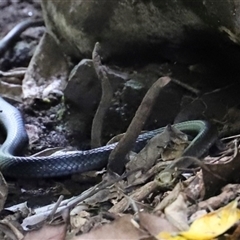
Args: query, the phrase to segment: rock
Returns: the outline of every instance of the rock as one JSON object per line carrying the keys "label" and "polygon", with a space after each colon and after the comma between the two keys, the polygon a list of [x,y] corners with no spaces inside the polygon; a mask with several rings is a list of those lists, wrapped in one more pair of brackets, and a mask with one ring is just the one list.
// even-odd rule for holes
{"label": "rock", "polygon": [[176,123],[196,119],[203,119],[207,116],[212,118],[210,119],[220,119],[223,121],[222,124],[225,125],[223,119],[227,117],[226,113],[227,113],[229,108],[237,107],[240,103],[239,94],[239,87],[235,84],[229,86],[222,89],[218,89],[217,91],[212,91],[204,94],[198,98],[190,101],[189,103],[182,103],[182,108],[176,117],[174,121]]}
{"label": "rock", "polygon": [[84,59],[79,63],[79,64],[74,67],[69,76],[68,83],[64,91],[65,98],[73,103],[78,106],[79,109],[86,112],[92,112],[96,107],[99,102],[101,95],[101,85],[100,81],[98,81],[96,73],[93,67],[93,65],[92,60]]}
{"label": "rock", "polygon": [[[93,114],[93,110],[95,110],[100,100],[101,94],[101,83],[96,74],[93,64],[92,60],[88,59],[82,59],[79,64],[74,67],[70,74],[67,85],[64,91],[65,97],[73,103],[80,109],[85,112],[91,115]],[[122,85],[127,78],[127,74],[119,73],[115,70],[108,68],[108,77],[114,89],[117,89],[119,85]]]}
{"label": "rock", "polygon": [[68,65],[66,60],[64,56],[55,42],[50,35],[46,33],[41,40],[38,46],[30,63],[22,83],[23,94],[23,98],[47,98],[53,95],[61,96],[61,92],[65,87],[68,74]]}
{"label": "rock", "polygon": [[[122,72],[135,72],[136,69],[142,68],[150,63],[172,63],[171,69],[162,73],[157,72],[162,66],[158,66],[154,69],[148,70],[157,76],[148,77],[148,72],[142,72],[140,77],[133,77],[129,73],[130,79],[122,79],[115,89],[124,84],[126,80],[140,81],[147,88],[161,76],[168,75],[181,81],[185,84],[197,89],[203,94],[239,81],[239,64],[240,60],[239,41],[239,27],[240,3],[235,0],[231,1],[225,0],[220,1],[208,0],[170,0],[166,1],[152,0],[105,0],[77,1],[73,0],[65,1],[54,1],[42,0],[42,7],[47,30],[62,51],[74,60],[79,61],[84,58],[91,58],[95,42],[100,42],[102,62],[105,65],[131,66],[129,71],[122,67]],[[95,75],[93,68],[87,68],[86,62],[80,64],[72,73],[65,92],[66,98],[74,102],[80,108],[93,114],[101,94],[100,85]],[[111,123],[125,129],[127,123],[126,119],[131,119],[139,103],[143,93],[143,88],[136,89],[134,85],[128,85],[123,89],[116,91],[112,106],[109,111]],[[150,119],[162,125],[173,121],[181,107],[180,105],[183,94],[191,95],[192,98],[199,97],[180,87],[173,84],[162,91]],[[185,119],[187,115],[184,111],[178,119]],[[211,106],[216,109],[218,102],[214,102]],[[110,128],[110,123],[106,122],[108,128]],[[207,112],[211,114],[210,107]],[[182,67],[187,69],[180,71]]]}
{"label": "rock", "polygon": [[238,41],[240,4],[238,1],[193,0],[172,0],[164,1],[154,0],[150,1],[140,0],[107,0],[77,1],[73,0],[65,1],[54,1],[42,0],[42,7],[47,29],[65,53],[70,56],[77,58],[90,57],[94,46],[95,42],[100,41],[104,58],[122,56],[129,57],[122,60],[136,59],[136,56],[159,58],[160,54],[168,58],[174,59],[178,61],[196,61],[200,52],[206,58],[211,52],[212,48],[221,48],[221,44],[224,44],[226,40],[226,33],[232,36],[235,42]]}

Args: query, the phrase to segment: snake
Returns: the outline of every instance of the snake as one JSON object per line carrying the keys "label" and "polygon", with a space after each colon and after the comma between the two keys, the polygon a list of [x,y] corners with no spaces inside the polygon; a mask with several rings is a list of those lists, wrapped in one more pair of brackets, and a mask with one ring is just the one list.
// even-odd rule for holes
{"label": "snake", "polygon": [[[117,143],[115,143],[88,150],[83,150],[63,152],[61,154],[45,156],[24,156],[18,155],[28,143],[28,136],[25,128],[25,124],[21,113],[18,109],[0,97],[0,122],[6,133],[6,137],[0,148],[0,169],[3,175],[5,176],[17,178],[38,178],[57,177],[101,169],[107,165],[109,156],[112,150],[116,147]],[[217,133],[215,127],[207,121],[201,120],[193,120],[174,124],[173,126],[183,132],[194,136],[194,138],[183,153],[183,156],[194,156],[199,158],[208,152],[209,148],[214,144],[217,139]],[[145,132],[139,135],[132,149],[138,152],[142,149],[149,139],[156,135],[164,131],[165,127],[161,127],[150,131]]]}
{"label": "snake", "polygon": [[0,40],[0,56],[1,56],[8,50],[9,46],[15,42],[18,38],[22,32],[23,32],[30,27],[33,27],[44,26],[44,21],[41,19],[33,20],[35,19],[28,19],[18,24],[4,37]]}

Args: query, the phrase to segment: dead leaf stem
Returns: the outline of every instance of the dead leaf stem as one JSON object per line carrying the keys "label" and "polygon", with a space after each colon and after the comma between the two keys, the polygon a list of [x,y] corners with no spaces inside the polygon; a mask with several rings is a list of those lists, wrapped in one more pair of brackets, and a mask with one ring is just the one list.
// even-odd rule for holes
{"label": "dead leaf stem", "polygon": [[105,114],[109,107],[111,103],[111,101],[113,94],[112,86],[111,85],[107,75],[107,69],[106,67],[102,65],[101,60],[99,53],[100,48],[100,44],[97,42],[95,45],[92,55],[93,65],[94,67],[99,80],[101,81],[102,93],[101,99],[93,120],[91,134],[91,147],[93,148],[100,147],[101,145],[101,137],[103,121]]}

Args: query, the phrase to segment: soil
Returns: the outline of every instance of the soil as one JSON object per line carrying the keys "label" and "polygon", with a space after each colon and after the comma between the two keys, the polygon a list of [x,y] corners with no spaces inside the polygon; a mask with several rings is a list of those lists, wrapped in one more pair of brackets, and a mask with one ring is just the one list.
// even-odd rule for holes
{"label": "soil", "polygon": [[[0,2],[1,15],[0,16],[0,26],[1,30],[0,34],[0,38],[4,37],[15,25],[27,19],[32,18],[37,18],[41,17],[41,11],[40,0],[26,1],[4,0]],[[20,39],[25,41],[20,42],[11,49],[5,54],[4,58],[0,59],[0,66],[1,70],[5,71],[13,68],[14,67],[24,67],[28,66],[31,56],[40,38],[43,33],[43,28],[39,27],[40,28],[30,29],[20,36]]]}
{"label": "soil", "polygon": [[[54,99],[50,103],[37,99],[32,102],[25,102],[21,104],[13,103],[23,114],[28,132],[34,132],[36,138],[26,150],[25,154],[29,155],[48,148],[74,146],[76,147],[76,135],[79,140],[79,133],[71,133],[66,130],[66,125],[64,125],[64,114],[69,114],[68,109],[60,99]],[[76,195],[89,187],[88,183],[79,183],[74,181],[69,177],[65,177],[67,178],[44,180],[39,179],[35,180],[6,179],[9,185],[9,194],[6,206],[10,206],[28,200],[28,205],[42,206],[56,200],[60,194],[68,196]],[[43,26],[26,29],[19,37],[19,41],[8,49],[8,50],[0,60],[0,70],[5,71],[18,67],[27,67],[37,45],[45,30]],[[31,17],[35,19],[42,17],[40,0],[2,0],[0,3],[1,14],[0,15],[0,38],[2,38],[17,24]],[[57,182],[61,180],[61,185]]]}

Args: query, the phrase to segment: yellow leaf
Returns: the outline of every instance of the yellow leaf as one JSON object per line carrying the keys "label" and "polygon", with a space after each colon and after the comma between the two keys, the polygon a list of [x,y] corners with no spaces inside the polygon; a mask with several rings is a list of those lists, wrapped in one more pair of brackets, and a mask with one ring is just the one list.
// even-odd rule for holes
{"label": "yellow leaf", "polygon": [[161,240],[185,240],[187,239],[183,237],[175,234],[173,234],[166,232],[163,232],[159,233],[156,237],[155,235],[156,239]]}
{"label": "yellow leaf", "polygon": [[193,240],[205,240],[212,239],[220,235],[226,231],[236,223],[240,218],[240,211],[237,207],[237,201],[233,201],[226,206],[219,209],[213,212],[209,213],[194,221],[190,227],[188,231],[178,233],[182,236],[183,236],[188,239]]}

